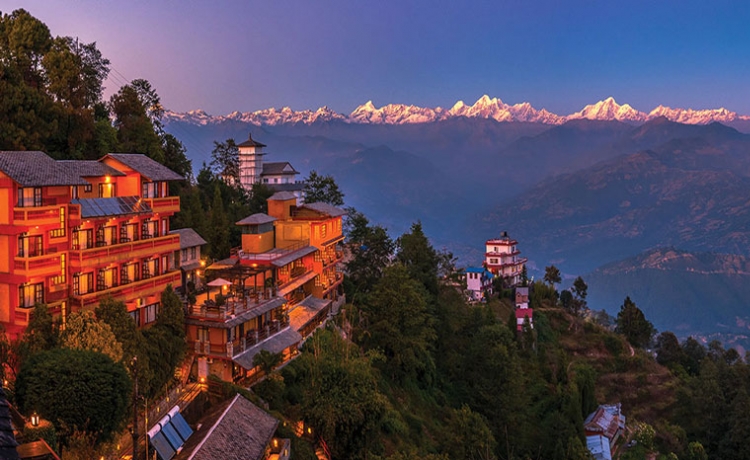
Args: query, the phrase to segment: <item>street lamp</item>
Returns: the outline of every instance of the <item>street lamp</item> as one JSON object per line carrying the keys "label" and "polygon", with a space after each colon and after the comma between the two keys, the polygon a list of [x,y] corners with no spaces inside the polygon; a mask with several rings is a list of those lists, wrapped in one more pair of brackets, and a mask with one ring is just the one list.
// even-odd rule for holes
{"label": "street lamp", "polygon": [[31,425],[34,427],[38,427],[39,425],[39,416],[35,411],[31,416]]}

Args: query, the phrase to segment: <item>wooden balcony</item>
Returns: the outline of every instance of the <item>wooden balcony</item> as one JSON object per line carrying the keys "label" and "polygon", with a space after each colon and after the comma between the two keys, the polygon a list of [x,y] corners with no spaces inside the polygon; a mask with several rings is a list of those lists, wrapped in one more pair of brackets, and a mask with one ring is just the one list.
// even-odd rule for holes
{"label": "wooden balcony", "polygon": [[31,257],[15,257],[14,262],[14,274],[28,278],[39,276],[52,276],[60,274],[60,253],[56,252],[48,252],[42,255]]}
{"label": "wooden balcony", "polygon": [[[13,220],[13,224],[17,226],[32,226],[59,225],[60,219],[59,208],[62,207],[70,208],[70,206],[63,204],[50,204],[50,205],[31,207],[14,207]],[[66,214],[68,213],[66,208]]]}
{"label": "wooden balcony", "polygon": [[159,254],[176,251],[180,250],[179,239],[179,235],[166,235],[160,237],[144,239],[132,242],[128,242],[93,248],[70,251],[70,260],[72,268],[95,266],[127,261],[137,259],[145,258]]}
{"label": "wooden balcony", "polygon": [[233,341],[212,343],[207,341],[197,341],[193,342],[193,350],[196,355],[203,355],[221,357],[230,359],[242,353],[248,349],[272,337],[291,325],[287,317],[283,320],[275,320],[268,323],[263,328],[250,330],[246,332],[245,336],[236,338]]}
{"label": "wooden balcony", "polygon": [[127,301],[137,297],[145,297],[156,294],[160,294],[164,290],[168,284],[172,284],[174,288],[180,286],[181,276],[180,271],[172,271],[163,274],[117,286],[81,295],[73,295],[72,299],[74,304],[81,308],[98,303],[102,297],[109,295],[118,300],[123,300]]}
{"label": "wooden balcony", "polygon": [[175,213],[180,211],[180,200],[179,196],[169,196],[171,197],[151,198],[144,198],[143,201],[150,206],[154,213]]}

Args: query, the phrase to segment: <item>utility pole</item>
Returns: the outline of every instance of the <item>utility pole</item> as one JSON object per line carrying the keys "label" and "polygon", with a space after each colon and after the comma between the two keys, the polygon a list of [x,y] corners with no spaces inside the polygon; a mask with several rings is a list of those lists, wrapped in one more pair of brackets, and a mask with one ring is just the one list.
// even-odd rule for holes
{"label": "utility pole", "polygon": [[137,366],[137,356],[134,356],[132,360],[133,370],[134,387],[133,400],[133,427],[132,431],[133,445],[133,455],[132,457],[134,460],[138,458],[137,454],[138,442],[138,389]]}

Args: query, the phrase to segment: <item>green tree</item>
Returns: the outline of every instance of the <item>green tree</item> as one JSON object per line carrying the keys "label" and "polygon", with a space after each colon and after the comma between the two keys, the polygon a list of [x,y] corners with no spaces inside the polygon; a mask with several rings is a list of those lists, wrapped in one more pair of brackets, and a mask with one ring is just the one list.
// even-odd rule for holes
{"label": "green tree", "polygon": [[617,320],[616,332],[624,335],[633,346],[644,348],[648,345],[656,331],[651,323],[645,317],[643,313],[629,297],[626,297],[617,316]]}
{"label": "green tree", "polygon": [[224,180],[232,184],[240,184],[239,169],[239,149],[234,139],[230,138],[223,142],[214,141],[214,147],[211,153],[211,165],[213,172]]}
{"label": "green tree", "polygon": [[339,188],[334,179],[331,175],[320,175],[313,169],[305,180],[304,192],[305,202],[309,203],[320,202],[327,203],[336,206],[343,206],[344,202],[344,194]]}
{"label": "green tree", "polygon": [[583,277],[578,276],[574,281],[573,286],[572,284],[571,292],[574,297],[575,302],[573,302],[574,312],[577,316],[582,310],[587,310],[587,300],[586,302],[588,286],[582,278]]}
{"label": "green tree", "polygon": [[228,256],[231,248],[229,236],[229,220],[225,210],[220,187],[216,182],[213,188],[213,200],[210,208],[208,221],[212,223],[210,227],[210,231],[207,236],[207,241],[209,245],[209,253],[212,258],[217,259],[222,259]]}
{"label": "green tree", "polygon": [[423,231],[421,222],[417,222],[412,224],[410,232],[404,234],[398,239],[396,244],[397,248],[396,259],[399,262],[408,270],[409,276],[418,281],[424,286],[426,290],[433,298],[437,295],[438,289],[438,266],[439,258],[437,253],[432,246]]}
{"label": "green tree", "polygon": [[548,284],[553,287],[561,282],[561,274],[559,270],[556,266],[553,265],[545,267],[544,281]]}
{"label": "green tree", "polygon": [[315,333],[311,339],[307,341],[305,351],[293,364],[299,379],[304,382],[301,408],[304,419],[326,440],[334,458],[361,459],[367,457],[368,445],[378,434],[381,421],[389,406],[388,400],[378,391],[378,379],[373,367],[372,357],[360,354],[357,348],[344,341],[341,337],[329,330],[322,330]]}
{"label": "green tree", "polygon": [[655,349],[657,362],[665,366],[673,366],[677,364],[682,364],[685,360],[685,356],[677,338],[672,332],[667,331],[657,335]]}
{"label": "green tree", "polygon": [[253,357],[253,365],[261,368],[265,375],[270,375],[273,370],[279,365],[283,362],[283,353],[273,353],[266,350],[262,350]]}
{"label": "green tree", "polygon": [[485,419],[479,414],[471,410],[468,406],[464,405],[459,409],[451,411],[446,430],[445,450],[450,459],[464,459],[491,460],[496,458],[494,451],[496,447],[496,441]]}
{"label": "green tree", "polygon": [[60,336],[60,343],[63,348],[86,350],[98,352],[109,356],[113,361],[117,362],[121,361],[123,354],[123,347],[117,340],[111,328],[107,323],[98,321],[92,311],[84,310],[79,312],[73,313],[69,316],[65,329]]}
{"label": "green tree", "polygon": [[137,354],[140,332],[138,331],[134,320],[127,311],[126,305],[121,301],[115,300],[110,297],[106,297],[100,301],[99,306],[95,309],[95,313],[98,319],[109,326],[117,341],[122,344],[123,350],[123,362],[128,362]]}
{"label": "green tree", "polygon": [[145,154],[159,163],[166,163],[159,133],[149,115],[149,103],[152,107],[156,103],[151,99],[150,95],[144,94],[144,80],[135,80],[129,85],[124,86],[110,98],[110,109],[115,118],[114,125],[118,132],[119,148],[125,152]]}
{"label": "green tree", "polygon": [[36,353],[54,348],[57,344],[59,336],[58,328],[46,304],[35,304],[31,318],[24,334],[23,339],[27,344],[29,353]]}
{"label": "green tree", "polygon": [[429,351],[435,338],[434,320],[427,308],[424,290],[420,284],[409,276],[409,271],[402,265],[398,264],[386,268],[383,276],[377,284],[368,306],[362,306],[369,323],[367,330],[369,334],[365,340],[368,347],[382,350],[386,359],[386,366],[391,377],[398,380],[409,377],[421,379],[431,378],[434,365]]}
{"label": "green tree", "polygon": [[685,341],[682,347],[683,349],[683,366],[690,375],[697,375],[700,371],[700,367],[703,360],[706,356],[706,351],[703,345],[691,336]]}
{"label": "green tree", "polygon": [[354,302],[360,301],[363,296],[370,292],[382,276],[385,269],[390,263],[395,245],[383,226],[370,226],[366,217],[359,212],[354,218],[346,219],[352,224],[348,230],[348,246],[352,256],[346,264],[347,276],[345,280],[346,285],[352,287],[347,290],[347,297]]}
{"label": "green tree", "polygon": [[700,442],[695,441],[689,443],[687,449],[685,456],[685,460],[708,460],[708,456]]}
{"label": "green tree", "polygon": [[131,391],[131,382],[124,368],[102,353],[86,350],[78,350],[62,348],[42,352],[32,356],[23,364],[16,383],[16,395],[21,411],[27,414],[35,411],[54,425],[63,442],[75,430],[86,432],[95,435],[97,442],[107,441],[122,428],[128,412],[128,404]]}
{"label": "green tree", "polygon": [[165,328],[174,336],[180,339],[184,340],[185,336],[185,324],[184,309],[182,301],[173,289],[170,283],[161,294],[161,307],[156,319],[156,326]]}

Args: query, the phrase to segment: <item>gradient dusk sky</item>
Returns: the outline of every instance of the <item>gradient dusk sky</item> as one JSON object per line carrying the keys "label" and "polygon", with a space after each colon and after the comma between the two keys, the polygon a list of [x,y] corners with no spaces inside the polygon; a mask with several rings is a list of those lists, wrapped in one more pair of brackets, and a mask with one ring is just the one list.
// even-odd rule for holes
{"label": "gradient dusk sky", "polygon": [[0,0],[0,11],[7,13],[22,7],[47,24],[53,35],[71,35],[85,42],[95,41],[113,68],[108,84],[107,97],[127,79],[145,78],[153,84],[167,109],[182,111],[201,108],[213,115],[286,106],[296,110],[313,109],[325,105],[344,114],[370,99],[378,106],[394,103],[449,107],[459,99],[471,104],[485,93],[509,103],[530,102],[534,107],[565,115],[609,96],[645,112],[660,104],[694,109],[722,107],[750,115],[750,2],[734,1],[611,0],[393,1],[327,0],[206,1]]}

